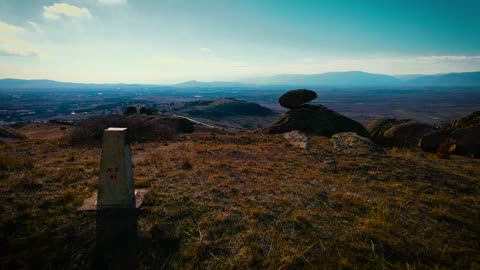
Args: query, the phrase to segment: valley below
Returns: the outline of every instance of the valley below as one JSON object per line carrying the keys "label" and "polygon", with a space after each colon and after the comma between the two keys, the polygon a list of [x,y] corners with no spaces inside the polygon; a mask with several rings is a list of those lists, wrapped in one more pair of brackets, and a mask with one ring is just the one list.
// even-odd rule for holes
{"label": "valley below", "polygon": [[[272,117],[250,117],[255,115],[241,114],[235,118],[229,108],[224,108],[223,112],[217,108],[214,114],[193,115],[188,113],[188,102],[196,101],[223,100],[230,98],[255,103],[274,111],[268,116],[277,115],[285,111],[278,103],[278,97],[287,90],[296,88],[291,86],[260,87],[254,88],[183,88],[161,87],[149,89],[101,89],[78,90],[73,89],[23,90],[4,88],[0,89],[0,122],[4,124],[33,121],[41,122],[50,120],[71,121],[102,115],[121,115],[127,106],[147,107],[155,109],[157,112],[199,118],[212,124],[218,124],[228,128],[253,130],[260,127],[272,121]],[[399,118],[408,118],[432,124],[437,124],[459,118],[479,109],[480,99],[480,89],[476,87],[452,88],[345,88],[337,88],[313,87],[319,96],[312,104],[321,104],[341,113],[363,124],[380,117]],[[246,118],[240,123],[239,118]]]}

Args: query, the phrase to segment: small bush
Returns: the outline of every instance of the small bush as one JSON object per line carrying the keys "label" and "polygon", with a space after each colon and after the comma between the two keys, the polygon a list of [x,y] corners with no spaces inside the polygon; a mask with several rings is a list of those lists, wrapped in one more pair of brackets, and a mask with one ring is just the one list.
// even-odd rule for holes
{"label": "small bush", "polygon": [[102,140],[104,130],[110,127],[124,127],[128,129],[127,136],[129,142],[144,142],[166,140],[174,138],[176,134],[175,130],[170,127],[154,121],[146,121],[142,118],[130,117],[106,116],[108,117],[96,117],[80,121],[76,124],[68,139],[71,145],[78,145],[99,144]]}
{"label": "small bush", "polygon": [[437,150],[436,155],[438,158],[447,159],[449,158],[451,154],[455,147],[455,143],[448,139],[441,144]]}
{"label": "small bush", "polygon": [[156,110],[152,108],[142,107],[139,109],[139,113],[141,114],[152,115],[155,111]]}
{"label": "small bush", "polygon": [[124,111],[123,114],[126,116],[132,115],[137,113],[137,108],[133,106],[131,106],[127,107]]}
{"label": "small bush", "polygon": [[444,129],[448,129],[452,128],[453,125],[451,121],[442,121],[436,125],[434,126],[437,128],[442,130]]}
{"label": "small bush", "polygon": [[193,168],[193,165],[191,159],[188,157],[184,157],[182,161],[182,169],[189,170]]}
{"label": "small bush", "polygon": [[0,155],[0,171],[3,170],[11,170],[32,169],[33,167],[33,159],[30,157],[9,156],[8,156],[1,154]]}

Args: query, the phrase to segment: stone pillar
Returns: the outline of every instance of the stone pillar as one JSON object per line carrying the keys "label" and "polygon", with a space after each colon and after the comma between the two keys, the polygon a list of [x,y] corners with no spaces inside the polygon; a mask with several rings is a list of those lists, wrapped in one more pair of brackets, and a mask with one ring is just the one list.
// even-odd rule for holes
{"label": "stone pillar", "polygon": [[107,209],[130,208],[135,208],[135,195],[133,179],[131,157],[130,148],[126,136],[127,132],[127,128],[109,128],[104,131],[100,170],[100,175],[97,199],[97,210]]}

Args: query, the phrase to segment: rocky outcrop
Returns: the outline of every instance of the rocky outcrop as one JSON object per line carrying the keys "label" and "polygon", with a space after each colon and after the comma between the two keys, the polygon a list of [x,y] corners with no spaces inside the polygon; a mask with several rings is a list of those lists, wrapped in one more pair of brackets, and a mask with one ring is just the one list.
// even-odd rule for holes
{"label": "rocky outcrop", "polygon": [[454,154],[469,156],[473,156],[480,159],[480,125],[465,128],[455,129],[452,135],[453,140],[452,141],[455,146],[452,152]]}
{"label": "rocky outcrop", "polygon": [[403,119],[399,120],[395,119],[381,118],[372,122],[367,125],[367,129],[373,141],[384,146],[407,147],[416,146],[423,136],[436,130],[433,126],[423,123],[408,119]]}
{"label": "rocky outcrop", "polygon": [[299,89],[297,90],[293,90],[289,91],[281,96],[279,100],[280,105],[284,107],[289,109],[293,109],[298,107],[316,98],[317,96],[316,92],[315,92],[311,90],[303,89]]}
{"label": "rocky outcrop", "polygon": [[460,155],[471,156],[478,158],[480,158],[480,125],[470,126],[472,127],[453,129],[449,129],[437,131],[426,135],[420,140],[419,147],[424,151],[430,152],[434,152],[438,150],[442,144],[447,143],[454,146],[450,148],[451,153]]}
{"label": "rocky outcrop", "polygon": [[437,150],[441,144],[445,142],[450,140],[450,138],[453,133],[454,129],[446,129],[444,130],[434,131],[423,136],[419,142],[419,147],[424,151],[429,152],[433,152],[437,151]]}
{"label": "rocky outcrop", "polygon": [[436,131],[434,127],[428,124],[414,121],[407,121],[393,126],[384,133],[385,140],[391,144],[389,145],[400,147],[410,147],[417,146],[421,138],[425,135],[434,131]]}
{"label": "rocky outcrop", "polygon": [[341,133],[335,134],[330,138],[333,144],[335,149],[342,153],[347,154],[386,154],[383,148],[382,148],[367,138],[359,136],[355,133],[351,132],[345,132]]}
{"label": "rocky outcrop", "polygon": [[330,137],[334,134],[342,132],[354,132],[362,136],[368,136],[367,130],[359,123],[351,119],[321,105],[303,104],[316,98],[318,96],[314,91],[303,89],[289,91],[279,98],[280,105],[291,109],[284,113],[269,126],[259,131],[269,134],[281,134],[297,130],[308,135],[317,135]]}
{"label": "rocky outcrop", "polygon": [[305,104],[288,111],[283,114],[271,125],[263,130],[265,133],[272,134],[279,134],[297,130],[305,133],[309,135],[317,135],[330,137],[334,134],[342,132],[354,132],[362,136],[368,136],[367,130],[359,123],[351,119],[325,107],[321,105],[313,105]]}
{"label": "rocky outcrop", "polygon": [[476,111],[469,115],[458,120],[453,122],[452,127],[457,129],[461,128],[465,128],[477,126],[480,126],[480,111]]}
{"label": "rocky outcrop", "polygon": [[297,130],[293,130],[295,131],[288,132],[281,135],[292,145],[306,150],[310,149],[311,145],[311,142],[308,137],[304,134]]}
{"label": "rocky outcrop", "polygon": [[[388,118],[380,118],[371,122],[367,125],[367,129],[370,135],[370,138],[375,142],[381,144],[386,144],[384,136],[384,133],[396,124],[401,123],[399,120]],[[403,120],[405,122],[410,120]]]}
{"label": "rocky outcrop", "polygon": [[437,150],[448,143],[450,153],[460,155],[473,156],[480,159],[480,111],[477,111],[452,123],[452,128],[432,132],[422,137],[419,143],[419,147],[424,151],[431,152],[439,151]]}

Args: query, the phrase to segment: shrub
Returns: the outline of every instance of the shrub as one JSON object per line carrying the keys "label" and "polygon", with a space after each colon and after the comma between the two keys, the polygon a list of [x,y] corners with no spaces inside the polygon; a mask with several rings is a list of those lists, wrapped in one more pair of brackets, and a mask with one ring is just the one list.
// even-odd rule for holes
{"label": "shrub", "polygon": [[139,113],[141,114],[152,115],[155,111],[156,110],[152,108],[142,107],[139,109]]}
{"label": "shrub", "polygon": [[9,170],[20,170],[24,169],[28,170],[33,168],[33,159],[29,156],[8,156],[1,154],[0,155],[0,171],[4,170],[8,171]]}
{"label": "shrub", "polygon": [[73,145],[97,144],[101,143],[104,130],[110,127],[123,127],[128,128],[127,135],[129,142],[144,142],[166,140],[174,138],[176,134],[175,130],[170,127],[154,121],[146,121],[143,118],[131,117],[106,116],[108,117],[96,117],[80,121],[75,125],[73,130],[67,140]]}
{"label": "shrub", "polygon": [[439,147],[437,150],[436,154],[438,158],[447,159],[448,159],[455,148],[455,146],[454,142],[449,139],[446,139]]}
{"label": "shrub", "polygon": [[123,113],[126,116],[132,115],[136,113],[137,113],[137,108],[133,106],[130,106],[126,108]]}
{"label": "shrub", "polygon": [[434,126],[437,128],[442,130],[444,129],[448,129],[452,128],[453,125],[451,121],[442,121],[436,125]]}

